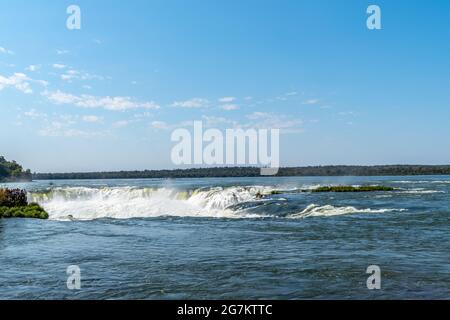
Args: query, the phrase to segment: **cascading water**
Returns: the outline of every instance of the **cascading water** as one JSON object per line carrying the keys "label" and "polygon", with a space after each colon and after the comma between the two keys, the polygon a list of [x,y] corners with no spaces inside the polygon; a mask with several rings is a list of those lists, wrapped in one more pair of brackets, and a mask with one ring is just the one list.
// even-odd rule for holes
{"label": "cascading water", "polygon": [[[124,219],[133,218],[145,218],[166,216],[189,217],[235,218],[254,218],[271,216],[268,214],[257,214],[249,212],[244,205],[248,203],[251,208],[261,206],[267,201],[282,201],[287,199],[281,198],[271,198],[273,194],[295,193],[296,189],[284,190],[267,186],[235,186],[233,187],[218,187],[183,190],[168,188],[106,187],[102,188],[84,187],[61,187],[30,193],[29,200],[41,204],[50,215],[50,219],[59,220],[90,220],[104,218]],[[344,207],[337,207],[330,205],[321,205],[309,204],[302,211],[288,212],[285,216],[291,218],[301,218],[323,216],[332,216],[359,213],[376,213],[397,211],[393,209],[358,209],[350,206]]]}

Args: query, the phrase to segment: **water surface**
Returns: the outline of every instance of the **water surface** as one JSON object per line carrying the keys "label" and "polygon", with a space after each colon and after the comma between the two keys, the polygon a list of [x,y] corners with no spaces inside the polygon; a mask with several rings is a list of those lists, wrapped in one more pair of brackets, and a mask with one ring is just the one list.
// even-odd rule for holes
{"label": "water surface", "polygon": [[[44,181],[7,186],[26,188],[32,201],[38,201],[51,214],[48,221],[14,219],[0,220],[0,299],[280,299],[375,299],[450,298],[450,272],[449,255],[450,233],[450,176],[428,176],[424,177],[314,177],[202,179],[179,179]],[[395,187],[395,192],[312,194],[298,191],[320,185],[385,185]],[[370,265],[379,265],[382,272],[382,290],[367,290],[365,269]],[[82,287],[79,291],[68,290],[66,269],[70,264],[81,267]]]}

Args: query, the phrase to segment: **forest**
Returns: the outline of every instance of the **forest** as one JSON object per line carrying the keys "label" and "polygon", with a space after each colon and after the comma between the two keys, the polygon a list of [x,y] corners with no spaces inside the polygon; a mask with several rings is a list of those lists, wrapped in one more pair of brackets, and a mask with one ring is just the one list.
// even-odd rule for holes
{"label": "forest", "polygon": [[0,156],[0,182],[14,182],[27,181],[31,181],[32,175],[30,170],[24,170],[21,165],[14,161],[8,161],[2,156]]}
{"label": "forest", "polygon": [[[202,168],[162,170],[127,171],[105,172],[51,173],[37,173],[33,174],[33,179],[38,180],[82,179],[126,179],[149,178],[195,178],[218,177],[256,177],[260,176],[260,168],[256,167],[215,167],[213,168]],[[450,175],[450,165],[435,166],[429,165],[381,165],[379,166],[322,166],[300,167],[291,167],[281,168],[276,176],[399,176],[422,175]]]}

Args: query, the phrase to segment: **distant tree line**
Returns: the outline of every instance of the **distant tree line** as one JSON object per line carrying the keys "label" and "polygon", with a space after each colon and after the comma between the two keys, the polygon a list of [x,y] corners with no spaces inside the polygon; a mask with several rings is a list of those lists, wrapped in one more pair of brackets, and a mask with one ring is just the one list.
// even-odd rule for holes
{"label": "distant tree line", "polygon": [[17,162],[13,161],[8,161],[2,156],[0,156],[0,182],[6,182],[27,181],[31,181],[32,175],[30,170],[23,170],[22,166],[20,166]]}
{"label": "distant tree line", "polygon": [[[203,168],[164,170],[127,171],[107,172],[64,173],[34,173],[32,177],[36,180],[86,179],[126,179],[149,178],[194,178],[217,177],[256,177],[260,176],[260,168],[254,167],[217,167],[213,168]],[[301,167],[293,167],[281,168],[276,176],[396,176],[419,175],[450,175],[450,166],[402,165],[382,165],[380,166],[323,166]]]}

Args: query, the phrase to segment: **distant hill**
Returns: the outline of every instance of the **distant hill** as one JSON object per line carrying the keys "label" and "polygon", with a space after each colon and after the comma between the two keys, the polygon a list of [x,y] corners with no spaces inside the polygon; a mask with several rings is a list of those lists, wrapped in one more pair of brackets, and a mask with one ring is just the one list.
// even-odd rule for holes
{"label": "distant hill", "polygon": [[24,171],[22,167],[17,162],[13,161],[8,161],[2,156],[0,156],[0,182],[8,182],[27,181],[31,181],[32,176],[30,170]]}
{"label": "distant hill", "polygon": [[[63,173],[37,173],[33,174],[33,179],[40,180],[79,179],[122,179],[145,178],[193,178],[216,177],[255,177],[260,176],[260,168],[252,167],[219,167],[217,168],[207,168],[164,170],[128,171],[108,172]],[[420,175],[450,175],[450,166],[405,165],[383,165],[379,166],[328,166],[298,167],[280,168],[277,176],[397,176]]]}

